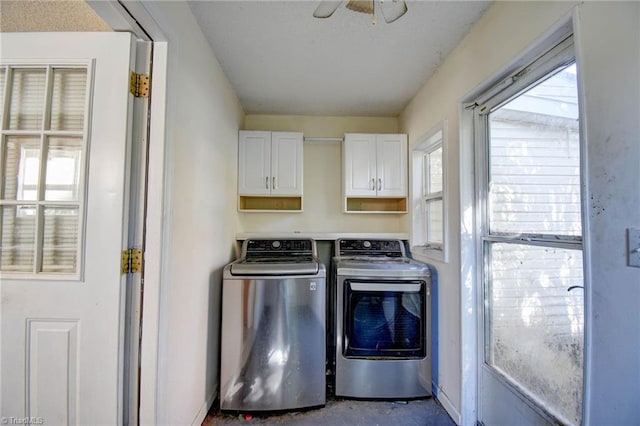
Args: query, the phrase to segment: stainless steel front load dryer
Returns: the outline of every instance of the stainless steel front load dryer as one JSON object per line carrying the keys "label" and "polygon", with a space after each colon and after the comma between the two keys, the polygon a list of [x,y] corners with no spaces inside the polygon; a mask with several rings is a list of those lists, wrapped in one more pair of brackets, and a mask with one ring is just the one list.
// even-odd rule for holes
{"label": "stainless steel front load dryer", "polygon": [[335,392],[336,396],[360,398],[390,398],[395,399],[424,397],[432,394],[431,353],[431,274],[428,266],[407,257],[403,242],[399,240],[376,240],[343,239],[336,241],[334,264],[336,291],[336,329]]}
{"label": "stainless steel front load dryer", "polygon": [[326,400],[325,362],[326,358],[326,267],[318,261],[315,241],[308,239],[250,239],[243,242],[241,258],[225,267],[223,275],[220,409],[245,412],[287,410],[325,405]]}

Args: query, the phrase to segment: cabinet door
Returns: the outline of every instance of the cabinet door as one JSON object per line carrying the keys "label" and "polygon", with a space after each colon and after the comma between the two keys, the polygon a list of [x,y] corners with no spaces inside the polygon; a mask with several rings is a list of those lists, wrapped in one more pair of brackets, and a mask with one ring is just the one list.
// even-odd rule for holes
{"label": "cabinet door", "polygon": [[271,141],[271,195],[303,195],[303,134],[296,132],[272,132]]}
{"label": "cabinet door", "polygon": [[345,196],[362,196],[371,197],[376,195],[376,135],[372,134],[346,134],[343,148],[344,164],[344,172]]}
{"label": "cabinet door", "polygon": [[265,131],[239,131],[238,189],[239,195],[269,195],[271,191],[271,132]]}
{"label": "cabinet door", "polygon": [[403,134],[385,134],[376,136],[377,166],[376,186],[377,192],[377,196],[384,197],[402,197],[407,195],[407,136]]}

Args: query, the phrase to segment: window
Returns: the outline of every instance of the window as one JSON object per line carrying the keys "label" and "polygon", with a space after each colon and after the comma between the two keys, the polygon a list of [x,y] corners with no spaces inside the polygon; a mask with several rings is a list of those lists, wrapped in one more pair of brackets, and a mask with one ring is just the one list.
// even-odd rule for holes
{"label": "window", "polygon": [[442,140],[440,136],[436,143],[425,152],[423,162],[424,183],[423,188],[426,213],[427,228],[426,239],[426,246],[441,250],[442,246],[444,233],[443,222],[443,200],[442,149]]}
{"label": "window", "polygon": [[42,274],[78,274],[82,236],[81,220],[84,208],[84,174],[87,142],[89,85],[88,66],[44,65],[5,65],[0,68],[0,122],[1,126],[0,155],[0,272],[26,277]]}
{"label": "window", "polygon": [[478,194],[481,212],[480,256],[482,260],[484,331],[483,339],[484,363],[527,399],[563,424],[580,424],[582,409],[583,345],[584,340],[583,317],[582,203],[578,97],[572,38],[569,37],[513,76],[509,77],[477,101],[474,107],[477,130],[476,146]]}
{"label": "window", "polygon": [[446,122],[442,122],[420,139],[412,153],[413,199],[413,206],[412,251],[428,256],[437,260],[446,261],[446,215],[445,154],[445,132]]}

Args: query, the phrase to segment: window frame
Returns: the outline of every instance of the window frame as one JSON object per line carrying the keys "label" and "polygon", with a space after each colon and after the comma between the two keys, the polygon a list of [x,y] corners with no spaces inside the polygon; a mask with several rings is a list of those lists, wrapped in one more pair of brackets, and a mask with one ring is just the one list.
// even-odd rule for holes
{"label": "window frame", "polygon": [[[490,167],[489,138],[489,115],[544,79],[551,77],[555,71],[563,68],[575,62],[575,54],[572,36],[569,36],[550,50],[524,68],[506,78],[480,96],[472,106],[474,110],[474,127],[476,131],[475,140],[479,142],[476,146],[476,166],[477,198],[479,200],[480,214],[481,243],[503,242],[530,245],[539,245],[582,250],[582,237],[558,234],[520,233],[512,234],[493,231],[490,228],[489,188],[490,180],[489,171]],[[583,178],[581,170],[581,182]]]}
{"label": "window frame", "polygon": [[[412,182],[412,209],[411,250],[414,255],[424,256],[430,260],[435,260],[446,263],[448,262],[448,227],[447,154],[447,119],[438,123],[422,136],[418,140],[412,150],[411,172]],[[427,205],[435,200],[442,200],[442,243],[429,241],[429,221]],[[429,172],[428,155],[442,148],[442,191],[429,192]]]}

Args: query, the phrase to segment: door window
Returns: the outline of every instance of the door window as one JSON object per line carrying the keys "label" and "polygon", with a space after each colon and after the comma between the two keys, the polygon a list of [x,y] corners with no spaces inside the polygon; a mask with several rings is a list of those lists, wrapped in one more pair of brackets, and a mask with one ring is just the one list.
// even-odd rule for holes
{"label": "door window", "polygon": [[562,423],[580,424],[582,416],[583,348],[584,337],[581,178],[577,72],[570,38],[505,83],[507,88],[476,107],[476,118],[479,128],[483,176],[479,198],[482,202],[482,238],[484,318],[484,363],[498,375],[507,386]]}
{"label": "door window", "polygon": [[87,143],[89,86],[89,65],[78,66],[54,65],[41,66],[5,65],[0,68],[0,100],[2,131],[0,154],[1,178],[0,191],[0,271],[33,277],[38,274],[78,274],[79,266],[84,195],[84,175]]}

